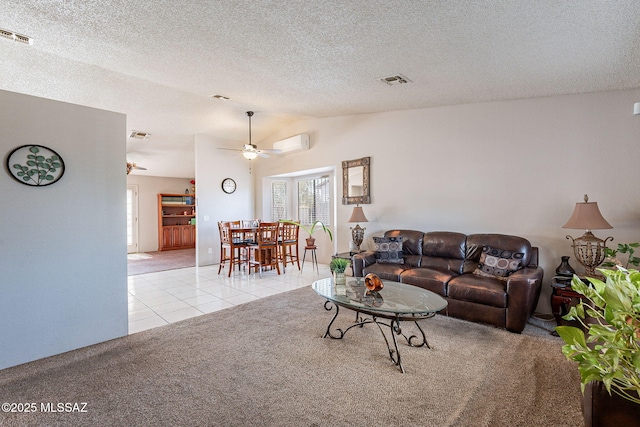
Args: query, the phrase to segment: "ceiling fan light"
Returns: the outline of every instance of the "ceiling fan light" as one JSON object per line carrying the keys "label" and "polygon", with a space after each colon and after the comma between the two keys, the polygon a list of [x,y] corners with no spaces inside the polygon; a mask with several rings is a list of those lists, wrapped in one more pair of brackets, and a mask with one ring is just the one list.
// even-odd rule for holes
{"label": "ceiling fan light", "polygon": [[255,159],[257,156],[259,154],[253,151],[244,151],[242,154],[246,159],[251,160]]}

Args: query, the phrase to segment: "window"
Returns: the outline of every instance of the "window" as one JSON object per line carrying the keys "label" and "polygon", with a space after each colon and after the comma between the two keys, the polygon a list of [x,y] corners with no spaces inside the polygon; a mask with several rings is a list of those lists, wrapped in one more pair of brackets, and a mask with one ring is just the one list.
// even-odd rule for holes
{"label": "window", "polygon": [[274,181],[271,185],[271,217],[272,221],[277,221],[291,218],[287,218],[287,186],[285,181]]}
{"label": "window", "polygon": [[305,179],[297,181],[298,197],[297,203],[298,219],[302,225],[310,225],[316,221],[320,221],[326,225],[330,225],[331,212],[330,211],[330,182],[327,176],[315,178]]}

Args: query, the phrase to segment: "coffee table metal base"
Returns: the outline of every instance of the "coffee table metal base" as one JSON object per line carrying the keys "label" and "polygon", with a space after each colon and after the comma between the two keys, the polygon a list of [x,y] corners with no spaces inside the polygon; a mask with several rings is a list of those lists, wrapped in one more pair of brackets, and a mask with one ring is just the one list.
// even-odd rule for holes
{"label": "coffee table metal base", "polygon": [[[391,361],[398,367],[402,373],[406,373],[402,364],[396,335],[402,335],[410,347],[421,347],[425,346],[431,350],[424,332],[417,321],[435,316],[435,313],[426,313],[423,315],[402,316],[398,313],[390,313],[387,315],[383,315],[379,312],[370,312],[366,310],[360,310],[356,311],[356,320],[354,324],[343,330],[340,327],[333,330],[337,333],[332,333],[332,326],[339,313],[339,305],[332,301],[328,300],[324,303],[325,310],[330,311],[335,308],[335,313],[328,325],[323,338],[329,337],[333,339],[341,339],[345,336],[346,332],[355,327],[363,327],[367,324],[376,324],[378,327],[386,343]],[[402,321],[413,321],[420,332],[420,336],[413,335],[407,336],[402,330],[400,323]],[[391,345],[384,331],[381,326],[388,327],[392,338],[393,348]],[[387,319],[388,322],[381,321],[379,318]],[[364,317],[360,314],[365,314],[372,317]]]}

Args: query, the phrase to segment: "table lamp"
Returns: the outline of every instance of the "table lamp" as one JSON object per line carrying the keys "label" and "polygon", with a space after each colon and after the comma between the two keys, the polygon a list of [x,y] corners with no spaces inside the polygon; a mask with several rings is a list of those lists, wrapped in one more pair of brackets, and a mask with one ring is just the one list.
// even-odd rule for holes
{"label": "table lamp", "polygon": [[[356,226],[350,228],[352,232],[352,239],[355,246],[355,251],[350,253],[361,253],[360,246],[363,241],[365,228],[360,227],[357,223]],[[362,207],[356,206],[353,210],[352,214],[348,222],[352,223],[369,222],[365,215],[363,211]]]}
{"label": "table lamp", "polygon": [[583,203],[579,201],[576,205],[572,215],[563,228],[574,229],[582,229],[586,230],[583,236],[575,239],[568,235],[565,238],[571,239],[575,257],[579,263],[585,267],[585,276],[590,277],[596,277],[595,268],[603,262],[605,258],[606,241],[614,239],[610,236],[604,240],[595,237],[590,230],[599,229],[609,229],[613,228],[603,217],[600,212],[597,203],[588,201],[588,195],[585,194]]}

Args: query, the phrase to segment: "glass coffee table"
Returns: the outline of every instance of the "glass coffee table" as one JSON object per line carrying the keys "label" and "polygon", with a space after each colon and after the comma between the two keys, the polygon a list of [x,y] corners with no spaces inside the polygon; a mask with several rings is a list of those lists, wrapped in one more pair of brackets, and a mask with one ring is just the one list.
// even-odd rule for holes
{"label": "glass coffee table", "polygon": [[[324,304],[325,310],[330,311],[335,308],[335,313],[327,327],[323,338],[342,339],[347,331],[357,326],[362,327],[366,324],[376,324],[380,330],[387,345],[391,361],[404,373],[404,369],[398,347],[396,335],[402,335],[410,346],[431,348],[428,343],[424,332],[417,321],[435,316],[437,312],[447,307],[447,301],[439,295],[419,287],[396,282],[383,280],[383,288],[379,291],[370,291],[365,287],[363,278],[352,278],[344,285],[336,285],[333,278],[325,278],[313,282],[312,289],[319,295],[327,300]],[[356,312],[356,322],[344,330],[337,328],[332,330],[332,326],[338,315],[340,306]],[[420,333],[420,337],[413,335],[408,336],[403,333],[400,323],[404,321],[413,321]],[[388,327],[392,338],[392,347],[381,326]]]}

